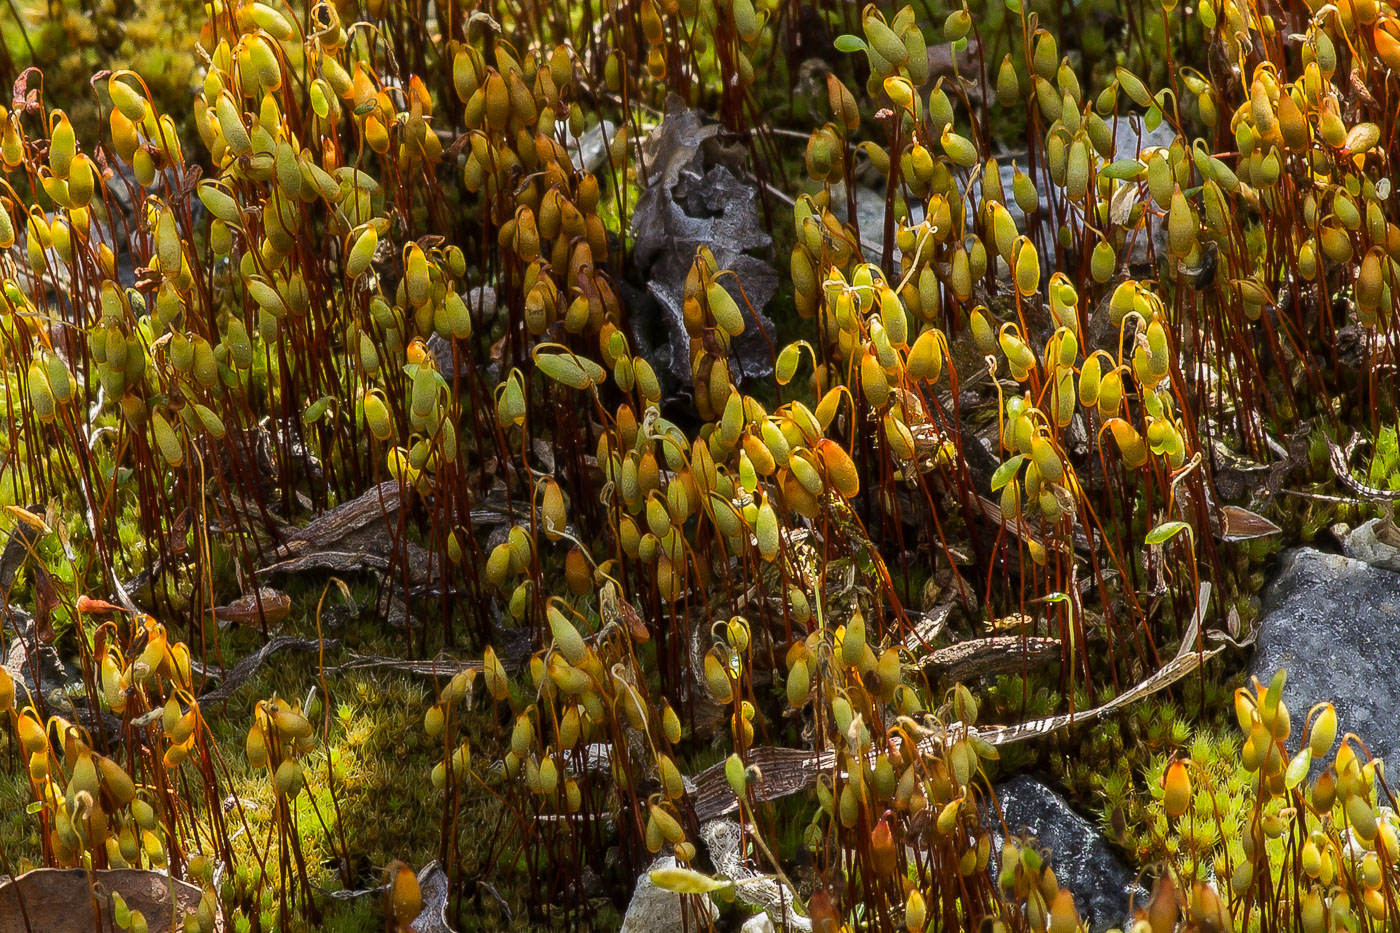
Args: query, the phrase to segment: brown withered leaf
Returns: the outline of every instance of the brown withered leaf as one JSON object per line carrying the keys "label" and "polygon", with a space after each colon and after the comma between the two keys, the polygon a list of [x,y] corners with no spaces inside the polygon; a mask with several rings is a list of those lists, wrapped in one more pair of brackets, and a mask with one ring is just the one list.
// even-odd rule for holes
{"label": "brown withered leaf", "polygon": [[429,581],[439,576],[435,555],[410,541],[402,541],[398,528],[400,510],[405,506],[403,489],[393,480],[380,483],[355,499],[342,503],[291,534],[278,552],[279,561],[258,570],[259,574],[290,573],[313,569],[322,569],[342,573],[365,569],[383,571],[406,560],[411,577],[416,581]]}
{"label": "brown withered leaf", "polygon": [[[324,513],[307,525],[292,533],[284,549],[287,556],[339,546],[335,549],[356,550],[360,548],[343,547],[346,541],[353,540],[378,545],[386,549],[391,546],[387,532],[391,530],[398,512],[403,507],[403,489],[393,480],[380,483],[355,499],[347,501]],[[375,548],[366,546],[367,551],[374,552]]]}
{"label": "brown withered leaf", "polygon": [[288,615],[291,603],[290,597],[285,593],[270,587],[259,587],[256,592],[247,594],[223,606],[215,607],[214,612],[215,618],[221,621],[228,621],[253,627],[261,627],[264,621],[270,625],[280,622]]}
{"label": "brown withered leaf", "polygon": [[281,561],[258,570],[259,575],[292,574],[315,570],[323,570],[338,573],[350,573],[367,570],[387,572],[391,564],[387,557],[356,551],[340,551],[326,550]]}
{"label": "brown withered leaf", "polygon": [[180,179],[179,190],[179,201],[185,201],[194,193],[198,182],[204,174],[201,165],[193,164],[185,170]]}
{"label": "brown withered leaf", "polygon": [[921,661],[920,665],[930,677],[949,682],[971,680],[986,675],[1019,671],[1024,667],[1039,668],[1059,660],[1061,656],[1061,645],[1058,639],[1042,637],[992,636],[957,643],[937,650]]}
{"label": "brown withered leaf", "polygon": [[135,279],[135,287],[139,290],[153,289],[164,281],[163,275],[159,272],[147,266],[142,266],[134,269]]}
{"label": "brown withered leaf", "polygon": [[76,609],[80,614],[101,615],[116,612],[125,612],[125,608],[102,599],[95,598],[85,595],[80,595],[77,600]]}
{"label": "brown withered leaf", "polygon": [[1247,540],[1280,533],[1282,529],[1270,520],[1256,513],[1238,506],[1226,505],[1220,507],[1217,514],[1218,534],[1221,540],[1229,542]]}
{"label": "brown withered leaf", "polygon": [[[84,933],[98,929],[115,929],[111,894],[119,894],[131,911],[139,910],[147,922],[150,933],[172,933],[172,929],[183,929],[183,918],[196,912],[201,896],[199,887],[153,871],[127,869],[94,871],[90,874],[82,869],[36,869],[0,885],[0,933]],[[172,912],[180,915],[180,927],[172,927]],[[222,918],[216,916],[215,930],[223,930]],[[176,906],[172,911],[172,891]]]}
{"label": "brown withered leaf", "polygon": [[19,112],[35,113],[41,109],[40,100],[40,91],[28,87],[31,74],[39,76],[42,85],[42,73],[39,68],[31,66],[20,73],[14,82],[12,100],[12,109]]}
{"label": "brown withered leaf", "polygon": [[36,637],[44,644],[52,644],[55,638],[55,634],[52,623],[52,614],[59,604],[59,599],[50,574],[41,566],[36,566],[35,583],[35,599],[34,616]]}

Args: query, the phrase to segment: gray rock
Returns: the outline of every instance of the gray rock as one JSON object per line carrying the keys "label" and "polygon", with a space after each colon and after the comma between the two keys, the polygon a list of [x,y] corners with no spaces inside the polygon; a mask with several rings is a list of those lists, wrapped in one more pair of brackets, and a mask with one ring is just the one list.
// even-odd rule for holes
{"label": "gray rock", "polygon": [[[1119,926],[1126,928],[1130,901],[1135,898],[1140,903],[1148,893],[1135,882],[1133,873],[1116,856],[1105,839],[1090,822],[1076,812],[1050,787],[1027,775],[1020,775],[999,785],[996,789],[1007,829],[1013,834],[1023,833],[1035,838],[1040,846],[1049,851],[1051,864],[1060,883],[1072,892],[1081,917],[1095,933]],[[995,863],[1003,841],[998,820],[991,816],[987,823],[993,827],[993,878],[999,870]]]}
{"label": "gray rock", "polygon": [[1400,684],[1394,673],[1400,664],[1400,574],[1343,556],[1327,554],[1306,547],[1282,554],[1277,573],[1264,592],[1263,611],[1250,672],[1266,684],[1280,667],[1289,672],[1282,697],[1297,724],[1311,705],[1324,699],[1334,702],[1342,731],[1356,731],[1375,755],[1389,758],[1400,750]]}
{"label": "gray rock", "polygon": [[[474,327],[489,328],[496,318],[498,302],[495,289],[488,285],[471,287],[465,297],[465,302],[475,321]],[[427,347],[434,357],[440,373],[450,386],[453,383],[457,372],[451,342],[434,332],[427,341]]]}
{"label": "gray rock", "polygon": [[[884,223],[886,207],[886,195],[884,190],[857,183],[855,187],[856,216],[863,253],[866,261],[879,264],[884,246]],[[836,217],[844,222],[848,220],[848,204],[844,182],[832,184],[831,193],[831,210]],[[910,222],[917,224],[923,220],[923,204],[916,201],[909,204]],[[897,246],[892,249],[892,260],[897,263],[903,253]]]}
{"label": "gray rock", "polygon": [[1400,572],[1400,546],[1390,542],[1396,537],[1395,528],[1387,526],[1383,518],[1374,518],[1364,523],[1345,535],[1343,541],[1343,550],[1346,556],[1372,566],[1395,572]]}
{"label": "gray rock", "polygon": [[[856,212],[863,248],[867,261],[878,262],[883,248],[883,228],[885,212],[885,192],[859,183],[856,187]],[[1176,136],[1165,123],[1150,131],[1146,131],[1136,114],[1112,120],[1110,126],[1115,132],[1116,147],[1112,161],[1137,158],[1144,149],[1169,146]],[[1130,239],[1127,258],[1128,263],[1142,263],[1148,261],[1150,241],[1159,257],[1166,253],[1166,225],[1149,213],[1145,235],[1140,231]],[[1016,165],[1027,172],[1024,157],[1018,161],[1000,156],[998,166],[1008,211],[1021,232],[1029,232],[1030,226],[1026,215],[1012,196]],[[1045,244],[1053,244],[1056,232],[1050,221],[1050,205],[1042,179],[1037,176],[1035,180],[1040,194],[1040,208],[1035,217]],[[848,213],[844,184],[836,183],[831,190],[832,212],[845,222]],[[981,199],[981,172],[974,174],[967,189],[969,198]],[[910,205],[912,223],[922,220],[921,206],[915,203]],[[1050,256],[1042,253],[1042,262],[1048,264]],[[896,248],[893,252],[894,260],[899,259],[900,251]]]}
{"label": "gray rock", "polygon": [[612,121],[604,120],[578,137],[566,131],[565,146],[572,159],[576,159],[583,170],[596,173],[607,157],[609,146],[617,130],[616,126]]}
{"label": "gray rock", "polygon": [[[708,896],[686,898],[658,887],[649,879],[650,870],[677,867],[674,857],[666,856],[657,859],[639,879],[621,924],[620,933],[656,933],[660,931],[688,929],[702,929],[718,915],[718,910]],[[708,916],[702,919],[696,916],[697,910]]]}
{"label": "gray rock", "polygon": [[[1149,148],[1170,146],[1176,136],[1165,122],[1152,131],[1146,130],[1136,113],[1123,117],[1115,117],[1110,126],[1115,135],[1115,150],[1112,161],[1138,158],[1142,151]],[[1027,217],[1012,196],[1015,168],[1012,161],[1004,160],[999,163],[1001,184],[1006,196],[1006,207],[1020,231],[1028,231]],[[1040,208],[1037,212],[1044,242],[1049,245],[1055,241],[1055,231],[1050,222],[1050,206],[1043,179],[1038,176],[1034,180],[1040,195]],[[1148,257],[1148,238],[1140,232],[1132,238],[1127,261],[1131,263],[1145,262]],[[1166,243],[1165,223],[1153,223],[1150,214],[1147,231],[1159,256],[1164,254]],[[981,193],[981,175],[975,175],[969,187],[969,194],[980,199]],[[1021,171],[1028,171],[1028,165],[1020,164]]]}

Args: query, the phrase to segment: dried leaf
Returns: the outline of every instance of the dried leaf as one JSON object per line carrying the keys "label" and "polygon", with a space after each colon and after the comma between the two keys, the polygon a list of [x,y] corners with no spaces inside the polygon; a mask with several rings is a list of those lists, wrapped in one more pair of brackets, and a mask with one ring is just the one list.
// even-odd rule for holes
{"label": "dried leaf", "polygon": [[1110,222],[1116,226],[1125,226],[1139,198],[1139,186],[1135,184],[1125,184],[1118,187],[1113,193],[1110,204]]}
{"label": "dried leaf", "polygon": [[1228,505],[1220,508],[1219,513],[1220,536],[1223,541],[1232,542],[1267,536],[1280,533],[1282,529],[1271,521],[1256,513],[1240,507]]}
{"label": "dried leaf", "polygon": [[[31,871],[0,885],[0,933],[75,933],[99,929],[98,918],[93,916],[94,902],[101,912],[101,929],[116,929],[112,915],[111,894],[119,894],[131,910],[140,910],[147,921],[150,933],[170,933],[184,926],[172,927],[172,890],[180,918],[195,913],[201,897],[200,888],[157,872],[129,869],[93,871],[89,883],[89,873],[78,869],[46,869]],[[222,919],[216,917],[215,930],[223,930]]]}
{"label": "dried leaf", "polygon": [[254,593],[247,594],[224,606],[214,608],[214,618],[223,621],[229,621],[260,628],[264,621],[270,625],[282,621],[288,615],[291,601],[287,594],[269,587],[261,587]]}
{"label": "dried leaf", "polygon": [[[744,150],[732,152],[721,145],[721,126],[707,122],[700,111],[687,109],[679,97],[669,99],[664,119],[641,144],[648,182],[633,211],[634,258],[661,313],[633,316],[637,347],[673,387],[690,385],[690,339],[684,324],[683,308],[684,282],[700,246],[711,249],[719,268],[735,272],[722,280],[726,290],[745,312],[745,319],[751,322],[744,299],[755,310],[759,326],[750,326],[732,342],[732,364],[740,376],[766,376],[773,371],[773,324],[761,313],[777,291],[780,279],[764,257],[773,245],[759,216],[757,188],[741,178]],[[742,296],[734,283],[743,281]]]}
{"label": "dried leaf", "polygon": [[51,613],[61,604],[51,577],[44,567],[36,567],[35,582],[35,599],[34,616],[36,637],[44,644],[52,644],[55,638]]}

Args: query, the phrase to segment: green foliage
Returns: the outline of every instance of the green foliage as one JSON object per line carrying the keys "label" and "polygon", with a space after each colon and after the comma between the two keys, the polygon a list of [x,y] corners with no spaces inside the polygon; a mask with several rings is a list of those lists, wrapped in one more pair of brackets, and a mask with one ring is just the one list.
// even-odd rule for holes
{"label": "green foliage", "polygon": [[[1336,925],[1383,921],[1392,898],[1392,817],[1376,811],[1376,766],[1343,746],[1320,779],[1288,760],[1291,729],[1274,690],[1235,695],[1243,743],[1218,721],[1232,705],[1213,668],[1114,715],[1022,745],[1002,743],[995,728],[1083,715],[1155,674],[1213,583],[1205,628],[1248,629],[1271,542],[1229,543],[1216,453],[1268,460],[1307,417],[1342,412],[1313,430],[1298,478],[1331,490],[1327,439],[1394,414],[1393,288],[1400,262],[1388,127],[1400,58],[1392,5],[1260,12],[1233,4],[986,4],[931,22],[929,9],[671,0],[476,11],[384,0],[298,9],[218,0],[207,7],[48,4],[1,26],[17,99],[0,112],[0,381],[6,413],[0,499],[24,539],[11,598],[34,609],[30,644],[49,640],[83,669],[68,695],[7,699],[15,804],[0,843],[22,865],[163,867],[204,887],[234,930],[412,923],[415,867],[440,859],[460,924],[605,926],[658,853],[678,860],[671,887],[777,911],[744,893],[754,865],[815,928],[1076,930],[1076,905],[1035,847],[1011,840],[994,878],[983,800],[994,774],[1049,763],[1136,861],[1161,866],[1146,925],[1314,930],[1323,893]],[[686,221],[672,180],[722,168],[761,203],[783,273],[771,333],[751,303],[762,279],[721,240],[641,269],[641,229]],[[208,681],[276,629],[314,639],[317,660],[274,660],[220,704]],[[1037,667],[971,662],[933,650],[951,636],[984,653],[1036,638]],[[703,850],[705,822],[733,811],[747,825],[737,863]],[[1304,861],[1302,839],[1341,858],[1345,826],[1362,829],[1359,875]],[[1395,489],[1400,440],[1389,426],[1375,437],[1370,481]],[[1284,520],[1306,539],[1346,511],[1313,497]],[[634,326],[667,294],[669,361]],[[323,891],[374,888],[387,876],[388,901],[334,908]],[[673,96],[717,122],[676,141]],[[348,654],[384,654],[419,678],[368,674]],[[571,139],[616,125],[589,166]],[[1137,124],[1164,137],[1119,158]],[[998,146],[1017,145],[1009,185]],[[878,216],[852,209],[877,187]]]}

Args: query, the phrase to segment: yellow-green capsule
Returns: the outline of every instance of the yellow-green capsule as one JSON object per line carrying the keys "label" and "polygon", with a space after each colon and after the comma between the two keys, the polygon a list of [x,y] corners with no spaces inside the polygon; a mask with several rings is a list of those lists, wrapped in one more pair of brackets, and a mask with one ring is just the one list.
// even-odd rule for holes
{"label": "yellow-green capsule", "polygon": [[1095,282],[1102,284],[1108,282],[1117,266],[1117,257],[1111,244],[1101,239],[1096,245],[1091,256],[1091,274]]}
{"label": "yellow-green capsule", "polygon": [[223,343],[228,347],[233,364],[236,368],[245,370],[251,367],[253,360],[251,341],[246,326],[240,317],[232,314],[229,318]]}
{"label": "yellow-green capsule", "polygon": [[373,224],[366,226],[356,237],[349,252],[346,265],[346,272],[349,277],[356,278],[368,271],[372,259],[378,245],[378,234]]}
{"label": "yellow-green capsule", "polygon": [[779,548],[780,534],[777,516],[771,504],[766,499],[759,505],[755,525],[755,530],[760,556],[766,561],[772,561],[777,555]]}
{"label": "yellow-green capsule", "polygon": [[55,417],[55,402],[48,380],[46,369],[39,360],[35,359],[30,364],[28,371],[28,386],[31,409],[36,417],[42,422],[47,423]]}
{"label": "yellow-green capsule", "polygon": [[777,423],[769,419],[761,421],[760,432],[764,447],[768,450],[772,457],[776,466],[780,468],[788,466],[791,449],[786,437]]}
{"label": "yellow-green capsule", "polygon": [[882,407],[890,398],[890,385],[884,369],[881,365],[876,354],[867,349],[862,356],[860,364],[860,380],[862,392],[869,404],[877,408]]}
{"label": "yellow-green capsule", "polygon": [[1309,732],[1309,747],[1314,761],[1321,761],[1330,752],[1338,730],[1338,719],[1334,708],[1329,702],[1321,710],[1312,723]]}
{"label": "yellow-green capsule", "polygon": [[[223,94],[218,99],[215,110],[220,131],[231,152],[237,156],[248,154],[253,146],[247,129],[243,124],[241,115],[233,99],[227,94]],[[138,153],[145,151],[138,149]]]}
{"label": "yellow-green capsule", "polygon": [[1029,216],[1035,213],[1039,207],[1039,196],[1033,180],[1028,175],[1013,164],[1013,197],[1023,213]]}
{"label": "yellow-green capsule", "polygon": [[59,356],[55,354],[48,356],[46,360],[46,373],[51,393],[56,404],[63,405],[70,401],[73,395],[73,386],[72,379],[65,364]]}
{"label": "yellow-green capsule", "polygon": [[908,50],[895,32],[873,8],[869,8],[870,12],[863,17],[863,28],[871,49],[876,53],[877,57],[892,66],[897,67],[907,60]]}
{"label": "yellow-green capsule", "polygon": [[1029,239],[1023,236],[1016,239],[1020,246],[1014,248],[1014,273],[1017,290],[1021,296],[1028,297],[1035,294],[1039,289],[1041,270],[1037,251]]}
{"label": "yellow-green capsule", "polygon": [[1144,108],[1150,108],[1153,104],[1152,98],[1145,84],[1133,73],[1122,67],[1117,67],[1115,71],[1117,82],[1135,103]]}
{"label": "yellow-green capsule", "polygon": [[459,293],[453,291],[448,293],[443,305],[443,313],[449,328],[450,334],[454,339],[463,340],[469,338],[472,332],[472,319],[469,309]]}
{"label": "yellow-green capsule", "polygon": [[162,210],[156,223],[155,238],[158,257],[163,271],[172,275],[179,272],[182,264],[182,248],[173,212],[169,210]]}
{"label": "yellow-green capsule", "polygon": [[658,771],[662,785],[667,796],[673,800],[678,800],[685,795],[685,788],[681,773],[671,758],[664,754],[657,757]]}
{"label": "yellow-green capsule", "polygon": [[863,614],[858,609],[852,616],[845,628],[844,636],[842,642],[842,660],[846,667],[854,667],[858,665],[864,656],[867,642],[866,637],[866,626]]}
{"label": "yellow-green capsule", "polygon": [[950,124],[944,128],[940,138],[940,144],[947,155],[955,164],[968,169],[978,163],[978,154],[975,146],[969,139],[953,132]]}
{"label": "yellow-green capsule", "polygon": [[200,183],[196,190],[198,197],[211,214],[228,225],[237,226],[240,222],[240,214],[237,201],[215,182],[206,180]]}
{"label": "yellow-green capsule", "polygon": [[1133,425],[1120,418],[1111,418],[1107,423],[1122,453],[1124,465],[1129,469],[1137,469],[1146,463],[1149,455],[1148,447],[1142,437]]}
{"label": "yellow-green capsule", "polygon": [[171,467],[179,467],[183,461],[183,451],[176,431],[159,411],[151,413],[151,422],[156,445],[162,456]]}
{"label": "yellow-green capsule", "polygon": [[114,105],[128,121],[139,124],[145,120],[147,105],[145,98],[129,85],[120,80],[115,73],[109,76],[107,87],[110,96]]}
{"label": "yellow-green capsule", "polygon": [[906,373],[910,378],[936,383],[940,377],[943,358],[943,333],[934,327],[921,333],[907,354],[905,366]]}
{"label": "yellow-green capsule", "polygon": [[427,303],[431,297],[431,287],[427,259],[422,249],[414,242],[407,247],[405,259],[405,284],[408,300],[415,307],[421,307]]}
{"label": "yellow-green capsule", "polygon": [[362,408],[366,423],[371,433],[378,441],[383,442],[388,440],[392,434],[392,428],[388,409],[384,401],[378,394],[371,393],[365,395],[362,402]]}
{"label": "yellow-green capsule", "polygon": [[1043,436],[1035,436],[1031,442],[1031,458],[1045,481],[1052,483],[1059,483],[1064,477],[1063,465],[1058,453],[1049,439]]}
{"label": "yellow-green capsule", "polygon": [[661,395],[660,385],[654,370],[648,361],[640,357],[635,357],[633,361],[633,376],[636,389],[647,402],[659,402]]}
{"label": "yellow-green capsule", "polygon": [[998,104],[1004,107],[1012,107],[1020,102],[1020,86],[1018,77],[1011,56],[1008,52],[1004,57],[998,71],[996,81],[996,99]]}
{"label": "yellow-green capsule", "polygon": [[433,412],[437,402],[438,392],[437,373],[428,366],[420,364],[413,377],[411,385],[411,410],[413,414],[422,419],[427,419]]}
{"label": "yellow-green capsule", "polygon": [[884,414],[882,421],[883,433],[892,453],[898,458],[906,461],[915,459],[917,453],[912,432],[908,426],[891,411]]}
{"label": "yellow-green capsule", "polygon": [[301,767],[294,759],[287,758],[277,767],[274,777],[274,783],[279,796],[288,797],[296,797],[301,791],[304,785],[304,777]]}
{"label": "yellow-green capsule", "polygon": [[216,439],[221,439],[225,436],[226,430],[221,418],[209,407],[199,403],[195,403],[193,408],[200,424],[206,432]]}
{"label": "yellow-green capsule", "polygon": [[1189,253],[1196,240],[1197,220],[1179,185],[1175,185],[1167,218],[1169,249],[1174,256],[1183,257]]}
{"label": "yellow-green capsule", "polygon": [[1098,409],[1101,416],[1108,417],[1116,413],[1120,408],[1122,401],[1122,380],[1121,373],[1116,369],[1104,375],[1099,384],[1098,399]]}
{"label": "yellow-green capsule", "polygon": [[1070,200],[1077,202],[1082,201],[1087,194],[1090,168],[1089,148],[1084,137],[1074,139],[1069,148],[1066,175],[1066,193]]}
{"label": "yellow-green capsule", "polygon": [[279,12],[266,4],[259,2],[255,2],[246,7],[244,13],[252,23],[279,41],[290,41],[294,35],[293,28],[289,21]]}
{"label": "yellow-green capsule", "polygon": [[704,665],[704,672],[707,685],[713,698],[722,705],[726,705],[733,701],[733,686],[729,675],[721,661],[713,652],[705,656]]}
{"label": "yellow-green capsule", "polygon": [[912,888],[906,898],[904,918],[905,922],[905,929],[911,933],[921,933],[925,929],[927,913],[926,902],[920,891],[916,888]]}
{"label": "yellow-green capsule", "polygon": [[1073,368],[1066,368],[1057,375],[1054,392],[1056,424],[1062,428],[1070,424],[1074,417],[1076,394]]}
{"label": "yellow-green capsule", "polygon": [[732,337],[741,335],[745,328],[743,315],[736,301],[719,282],[712,281],[706,288],[705,297],[709,309],[719,327]]}
{"label": "yellow-green capsule", "polygon": [[966,36],[972,27],[972,17],[968,9],[962,8],[953,11],[946,17],[944,27],[944,42],[956,42]]}
{"label": "yellow-green capsule", "polygon": [[879,292],[880,319],[887,339],[891,347],[902,348],[907,345],[908,331],[907,313],[897,294],[886,285]]}
{"label": "yellow-green capsule", "polygon": [[1146,329],[1146,336],[1149,352],[1155,361],[1167,362],[1169,354],[1168,339],[1165,329],[1159,318],[1153,318],[1149,323]]}
{"label": "yellow-green capsule", "polygon": [[1032,67],[1036,74],[1048,81],[1054,78],[1060,62],[1058,44],[1055,36],[1047,31],[1039,30],[1036,35],[1032,57]]}
{"label": "yellow-green capsule", "polygon": [[793,666],[788,676],[785,686],[787,700],[792,707],[799,709],[805,705],[810,695],[810,671],[805,660],[798,660]]}
{"label": "yellow-green capsule", "polygon": [[998,254],[1009,260],[1013,255],[1015,242],[1018,232],[1010,212],[999,201],[990,201],[987,207],[991,215],[992,240]]}
{"label": "yellow-green capsule", "polygon": [[972,336],[979,352],[986,356],[995,352],[998,342],[990,321],[984,309],[980,307],[972,311],[969,319]]}
{"label": "yellow-green capsule", "polygon": [[582,665],[588,653],[586,644],[577,629],[552,602],[547,608],[547,617],[554,643],[571,665]]}
{"label": "yellow-green capsule", "polygon": [[91,159],[84,154],[77,152],[70,164],[67,182],[68,198],[74,208],[84,208],[90,203],[94,190],[96,171]]}
{"label": "yellow-green capsule", "polygon": [[1101,373],[1101,358],[1096,351],[1087,358],[1081,368],[1079,384],[1079,402],[1086,407],[1094,407],[1098,404]]}
{"label": "yellow-green capsule", "polygon": [[846,783],[842,788],[838,800],[838,812],[842,825],[848,829],[854,828],[859,820],[860,802],[851,783]]}
{"label": "yellow-green capsule", "polygon": [[54,122],[50,133],[48,159],[50,168],[60,179],[68,176],[72,161],[76,153],[76,139],[75,132],[66,114],[61,110],[53,110],[50,117]]}
{"label": "yellow-green capsule", "polygon": [[252,276],[244,281],[248,295],[252,298],[262,311],[275,319],[279,319],[285,316],[288,310],[284,300],[276,288],[269,284],[267,280],[260,276]]}
{"label": "yellow-green capsule", "polygon": [[1078,340],[1073,330],[1065,327],[1058,332],[1057,361],[1059,368],[1072,368],[1078,357],[1079,347]]}
{"label": "yellow-green capsule", "polygon": [[1033,368],[1036,364],[1035,356],[1026,343],[1019,337],[1014,324],[1005,324],[998,336],[998,342],[1003,353],[1014,370],[1027,371]]}

